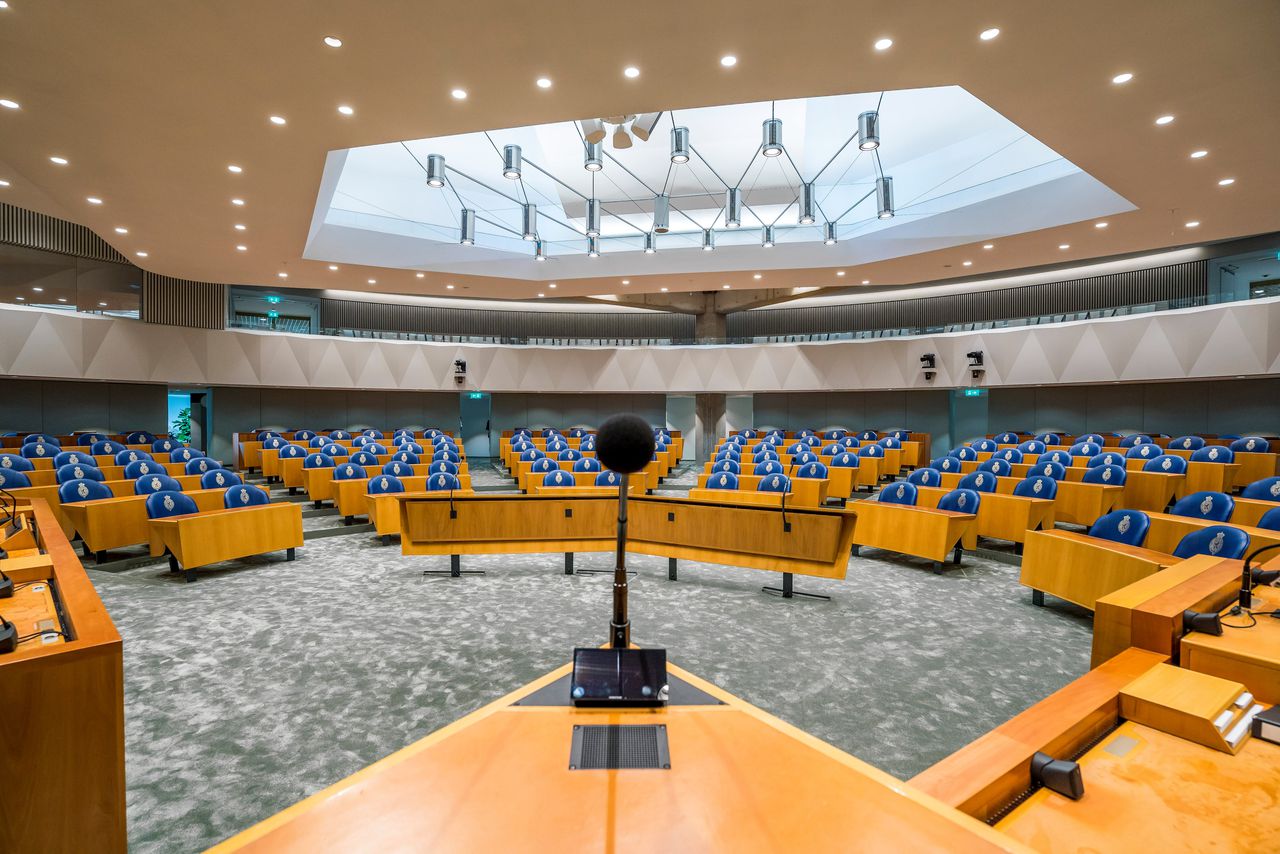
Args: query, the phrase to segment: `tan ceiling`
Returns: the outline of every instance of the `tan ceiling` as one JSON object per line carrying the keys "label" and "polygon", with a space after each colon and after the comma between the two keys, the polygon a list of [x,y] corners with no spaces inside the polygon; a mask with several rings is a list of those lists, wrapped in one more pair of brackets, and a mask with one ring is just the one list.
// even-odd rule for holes
{"label": "tan ceiling", "polygon": [[[86,224],[147,270],[204,281],[275,285],[287,269],[287,286],[526,299],[544,287],[524,281],[348,266],[332,273],[325,263],[301,259],[327,151],[363,145],[600,115],[957,83],[1139,207],[1100,230],[1088,222],[1001,239],[990,252],[975,244],[847,269],[776,270],[646,277],[564,280],[550,296],[735,289],[913,283],[1280,230],[1280,112],[1275,105],[1280,73],[1280,2],[1266,0],[1074,0],[1068,3],[1025,0],[776,3],[753,0],[448,4],[418,0],[227,0],[223,2],[13,0],[0,14],[0,96],[22,104],[0,116],[0,200]],[[876,52],[871,43],[884,35],[895,40],[890,51]],[[1002,29],[992,42],[977,39],[987,26]],[[1125,70],[1136,75],[1127,86],[1109,82]],[[733,70],[718,65],[725,52],[739,57]],[[631,63],[643,71],[634,81],[620,74]],[[328,34],[344,39],[340,50],[321,43]],[[550,91],[534,87],[543,74],[555,80]],[[340,102],[355,106],[354,118],[337,114]],[[1166,128],[1153,125],[1162,113],[1177,116]],[[289,119],[282,129],[267,122],[272,113]],[[470,93],[461,103],[449,94],[457,86]],[[1211,153],[1199,161],[1187,155],[1200,147]],[[65,168],[50,164],[52,154],[68,158]]]}

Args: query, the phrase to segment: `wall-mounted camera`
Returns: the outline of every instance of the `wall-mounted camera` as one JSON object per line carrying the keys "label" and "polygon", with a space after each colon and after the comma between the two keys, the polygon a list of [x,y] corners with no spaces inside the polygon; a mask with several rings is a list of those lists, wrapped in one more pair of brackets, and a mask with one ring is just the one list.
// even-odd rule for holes
{"label": "wall-mounted camera", "polygon": [[920,355],[919,360],[923,369],[932,369],[936,367],[936,355],[932,353]]}
{"label": "wall-mounted camera", "polygon": [[984,355],[983,351],[974,350],[967,353],[966,356],[969,360],[969,367],[978,367],[984,365]]}
{"label": "wall-mounted camera", "polygon": [[454,378],[456,383],[460,385],[466,382],[467,364],[465,360],[459,359],[454,361],[453,365],[454,369]]}

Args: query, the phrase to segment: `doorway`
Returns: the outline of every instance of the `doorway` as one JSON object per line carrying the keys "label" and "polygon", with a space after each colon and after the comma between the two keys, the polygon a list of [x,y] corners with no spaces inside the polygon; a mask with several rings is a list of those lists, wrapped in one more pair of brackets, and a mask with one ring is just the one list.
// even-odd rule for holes
{"label": "doorway", "polygon": [[493,443],[491,433],[491,395],[483,392],[461,392],[459,404],[461,440],[467,459],[491,458]]}

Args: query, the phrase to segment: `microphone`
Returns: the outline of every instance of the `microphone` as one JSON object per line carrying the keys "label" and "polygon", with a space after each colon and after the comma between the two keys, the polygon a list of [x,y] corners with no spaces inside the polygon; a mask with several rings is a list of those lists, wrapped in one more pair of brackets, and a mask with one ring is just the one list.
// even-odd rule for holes
{"label": "microphone", "polygon": [[629,475],[642,470],[653,457],[655,446],[652,428],[644,419],[632,414],[621,414],[610,417],[600,427],[597,434],[597,457],[604,467],[620,474],[616,558],[613,588],[613,615],[610,626],[610,647],[624,649],[629,646],[628,585],[625,563],[625,545],[627,524],[626,505],[629,488]]}

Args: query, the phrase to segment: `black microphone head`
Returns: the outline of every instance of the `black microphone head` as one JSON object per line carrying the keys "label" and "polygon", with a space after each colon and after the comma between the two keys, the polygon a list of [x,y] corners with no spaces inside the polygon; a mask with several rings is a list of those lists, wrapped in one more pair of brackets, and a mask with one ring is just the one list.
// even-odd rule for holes
{"label": "black microphone head", "polygon": [[621,474],[629,474],[642,470],[653,457],[655,445],[652,427],[643,419],[633,414],[621,414],[610,417],[599,427],[596,444],[596,455],[605,468]]}

